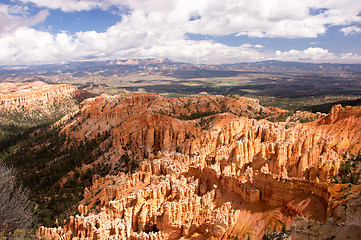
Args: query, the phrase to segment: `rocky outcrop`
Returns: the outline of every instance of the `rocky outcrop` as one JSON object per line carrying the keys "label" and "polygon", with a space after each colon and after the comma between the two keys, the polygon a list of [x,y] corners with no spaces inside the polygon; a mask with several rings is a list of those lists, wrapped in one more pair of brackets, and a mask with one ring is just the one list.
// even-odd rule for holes
{"label": "rocky outcrop", "polygon": [[81,109],[79,118],[75,119],[65,127],[63,131],[68,133],[68,137],[78,140],[92,139],[106,131],[111,131],[113,145],[118,147],[119,154],[125,154],[127,150],[131,152],[130,157],[140,159],[151,154],[155,154],[159,151],[176,151],[193,153],[199,150],[200,141],[206,141],[207,136],[203,130],[213,127],[222,126],[241,116],[259,117],[261,114],[265,116],[277,116],[285,112],[278,110],[269,110],[260,106],[258,102],[252,99],[220,96],[204,96],[192,98],[166,98],[156,94],[134,94],[136,95],[114,96],[110,96],[104,95],[84,101],[81,105]]}
{"label": "rocky outcrop", "polygon": [[[84,101],[78,116],[64,124],[63,130],[74,145],[78,141],[88,140],[107,132],[112,145],[99,161],[113,164],[110,175],[103,178],[93,177],[93,186],[84,191],[84,199],[79,206],[79,214],[70,218],[63,228],[39,228],[39,235],[51,239],[71,238],[84,239],[231,239],[237,236],[251,236],[257,240],[270,228],[279,230],[284,222],[289,228],[297,215],[323,222],[335,213],[334,192],[330,190],[330,180],[338,171],[344,153],[359,150],[361,119],[360,108],[335,108],[329,115],[307,124],[279,122],[275,123],[247,118],[239,115],[257,116],[262,107],[255,105],[255,100],[217,96],[211,96],[188,99],[168,99],[155,94],[126,96],[102,96]],[[133,173],[119,173],[114,166],[122,159],[127,159],[128,163],[120,162],[124,165],[137,160],[139,165]],[[357,222],[358,211],[354,207],[349,221]],[[229,110],[222,112],[219,107],[226,101]],[[208,105],[212,106],[209,111],[199,110]]]}
{"label": "rocky outcrop", "polygon": [[24,83],[0,83],[0,105],[2,109],[9,109],[24,108],[44,102],[62,101],[64,99],[71,97],[80,101],[92,95],[84,91],[80,90],[73,86],[68,84],[61,84],[57,85],[55,84],[49,85],[45,83],[40,81]]}
{"label": "rocky outcrop", "polygon": [[333,196],[330,200],[329,211],[330,215],[326,221],[320,221],[312,220],[302,217],[296,217],[294,223],[291,228],[291,235],[292,239],[354,239],[358,239],[361,233],[361,216],[360,207],[361,202],[360,185],[334,185],[329,189]]}
{"label": "rocky outcrop", "polygon": [[[229,226],[233,224],[235,220],[236,212],[228,202],[216,207],[214,200],[217,194],[217,186],[213,186],[211,190],[204,186],[199,179],[184,177],[182,173],[186,174],[188,170],[188,164],[192,164],[188,158],[179,154],[178,156],[163,156],[159,159],[142,163],[140,167],[140,171],[135,174],[121,177],[117,176],[110,176],[103,179],[95,180],[92,188],[85,193],[85,201],[91,201],[98,198],[102,206],[99,214],[87,214],[87,207],[80,205],[78,211],[82,214],[70,218],[68,224],[62,229],[54,229],[40,228],[39,234],[54,238],[62,236],[75,236],[81,239],[87,238],[94,239],[112,238],[119,239],[177,239],[181,236],[188,237],[198,232],[212,236],[220,237],[224,235]],[[116,182],[111,187],[104,188],[99,192],[98,187],[105,183]],[[160,173],[164,170],[164,175]]]}
{"label": "rocky outcrop", "polygon": [[42,122],[68,114],[77,110],[81,101],[93,95],[68,84],[54,84],[50,85],[40,81],[24,83],[7,83],[9,82],[0,83],[0,123],[3,125],[35,125]]}

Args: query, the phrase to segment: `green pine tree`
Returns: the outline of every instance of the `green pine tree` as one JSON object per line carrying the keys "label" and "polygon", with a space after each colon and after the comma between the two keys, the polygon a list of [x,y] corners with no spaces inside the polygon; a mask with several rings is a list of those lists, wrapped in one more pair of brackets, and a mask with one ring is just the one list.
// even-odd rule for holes
{"label": "green pine tree", "polygon": [[286,226],[287,225],[283,224],[281,232],[284,234],[288,233],[287,232]]}

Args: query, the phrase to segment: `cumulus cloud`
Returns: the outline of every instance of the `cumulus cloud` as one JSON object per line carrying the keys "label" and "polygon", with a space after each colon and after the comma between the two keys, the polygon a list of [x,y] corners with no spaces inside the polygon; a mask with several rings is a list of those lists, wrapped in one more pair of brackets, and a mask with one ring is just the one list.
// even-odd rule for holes
{"label": "cumulus cloud", "polygon": [[[217,63],[266,60],[273,59],[292,61],[311,61],[318,62],[333,61],[337,59],[345,60],[348,55],[338,55],[321,48],[310,48],[303,50],[278,51],[274,52],[268,51],[261,45],[246,44],[234,47],[210,41],[196,41],[187,39],[187,33],[211,35],[221,35],[234,34],[258,37],[280,37],[284,38],[315,37],[326,32],[328,26],[347,25],[361,22],[361,4],[353,0],[346,0],[341,3],[335,0],[320,1],[316,0],[240,0],[199,0],[195,1],[185,0],[54,0],[20,0],[34,3],[38,6],[54,9],[60,9],[66,12],[87,10],[98,8],[105,10],[113,6],[123,9],[129,9],[127,14],[122,16],[122,20],[101,33],[93,31],[81,32],[72,35],[68,33],[51,34],[47,32],[35,30],[28,27],[44,20],[49,13],[47,10],[42,10],[35,16],[22,15],[14,12],[26,12],[26,8],[12,9],[0,4],[0,35],[0,50],[0,64],[38,63],[88,59],[167,57],[176,60],[192,62]],[[357,29],[345,30],[344,32],[357,32]],[[357,60],[359,56],[355,55],[351,58]],[[29,43],[28,39],[37,39]]]}
{"label": "cumulus cloud", "polygon": [[283,51],[275,51],[274,59],[282,61],[299,61],[303,62],[324,63],[359,63],[361,60],[361,56],[353,53],[343,53],[339,54],[333,53],[325,49],[317,47],[311,47],[304,50],[292,50],[281,52]]}
{"label": "cumulus cloud", "polygon": [[[169,58],[178,61],[183,61],[197,63],[232,63],[248,61],[259,61],[273,59],[284,61],[329,62],[336,62],[341,60],[344,62],[356,62],[361,60],[360,56],[348,53],[339,55],[330,52],[326,49],[320,48],[309,48],[304,50],[276,51],[275,52],[267,51],[257,45],[246,44],[235,47],[225,45],[206,40],[202,41],[194,41],[175,37],[167,39],[153,32],[148,32],[140,31],[135,29],[126,31],[127,25],[122,25],[120,22],[103,33],[98,33],[94,31],[84,32],[80,32],[74,35],[63,32],[54,35],[43,31],[38,31],[28,27],[20,27],[15,31],[0,38],[0,65],[6,64],[53,63],[72,60],[95,59],[116,59],[139,58]],[[28,39],[37,39],[37,41],[28,41]]]}
{"label": "cumulus cloud", "polygon": [[40,11],[35,15],[30,17],[28,11],[27,7],[16,5],[11,6],[3,4],[0,4],[0,35],[6,33],[15,29],[22,26],[32,26],[44,21],[49,14],[49,11],[45,9]]}
{"label": "cumulus cloud", "polygon": [[[174,38],[166,39],[156,33],[150,33],[138,31],[123,31],[123,26],[116,25],[110,28],[104,33],[98,33],[94,31],[84,32],[80,32],[75,35],[71,35],[65,32],[53,35],[49,33],[32,29],[28,27],[20,27],[15,31],[1,38],[0,43],[0,49],[4,49],[0,53],[0,64],[11,64],[46,63],[66,61],[71,60],[94,59],[135,58],[157,58],[155,57],[169,58],[180,61],[210,63],[219,63],[243,61],[251,61],[263,59],[263,55],[255,49],[260,47],[247,44],[236,47],[232,47],[210,41],[195,41],[178,38]],[[28,39],[37,39],[37,41],[28,41]]]}
{"label": "cumulus cloud", "polygon": [[[327,26],[338,25],[345,25],[354,22],[361,22],[361,18],[359,14],[361,11],[361,2],[353,0],[345,0],[341,2],[337,0],[327,0],[323,1],[315,0],[244,0],[240,1],[236,0],[199,0],[195,1],[187,0],[85,0],[81,1],[75,0],[21,0],[24,2],[32,2],[40,6],[69,12],[74,11],[89,10],[95,8],[107,9],[111,6],[130,9],[131,14],[137,11],[141,11],[147,14],[157,16],[159,20],[163,20],[157,24],[161,24],[181,26],[184,31],[190,33],[210,34],[223,35],[235,33],[257,37],[281,37],[285,38],[308,37],[315,37],[326,32]],[[195,21],[188,21],[192,19]]]}
{"label": "cumulus cloud", "polygon": [[347,26],[349,27],[345,27],[340,30],[340,31],[344,33],[344,35],[349,36],[347,35],[352,35],[361,33],[361,28],[356,26]]}
{"label": "cumulus cloud", "polygon": [[275,52],[277,60],[288,61],[296,61],[315,62],[327,62],[334,61],[336,57],[336,55],[335,54],[330,52],[326,49],[321,48],[317,47],[311,47],[304,50],[292,50],[283,52],[279,51]]}

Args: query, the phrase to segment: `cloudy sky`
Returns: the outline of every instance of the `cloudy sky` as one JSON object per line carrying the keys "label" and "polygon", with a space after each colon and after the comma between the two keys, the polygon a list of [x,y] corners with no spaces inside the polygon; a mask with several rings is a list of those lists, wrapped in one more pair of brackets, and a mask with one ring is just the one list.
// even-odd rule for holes
{"label": "cloudy sky", "polygon": [[168,58],[172,60],[196,63],[230,63],[269,60],[344,63],[361,63],[361,0],[150,0],[0,0],[0,65],[37,64],[84,60],[152,58]]}

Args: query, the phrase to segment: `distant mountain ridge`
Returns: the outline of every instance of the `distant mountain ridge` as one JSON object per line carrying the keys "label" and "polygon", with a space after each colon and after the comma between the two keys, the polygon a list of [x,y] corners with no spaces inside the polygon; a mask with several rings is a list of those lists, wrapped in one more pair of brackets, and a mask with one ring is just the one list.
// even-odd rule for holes
{"label": "distant mountain ridge", "polygon": [[263,70],[266,72],[304,72],[327,73],[335,73],[340,72],[357,73],[361,73],[361,64],[350,64],[328,63],[314,63],[292,62],[287,62],[272,60],[267,61],[255,62],[248,63],[250,62],[231,64],[226,64],[226,66],[234,66],[244,70],[251,70],[258,71]]}
{"label": "distant mountain ridge", "polygon": [[230,64],[221,64],[217,65],[207,64],[197,64],[181,62],[174,62],[168,59],[129,59],[127,60],[90,61],[76,62],[71,62],[63,64],[36,65],[22,66],[0,66],[0,75],[7,75],[18,74],[21,72],[25,72],[29,73],[34,72],[38,73],[46,71],[56,71],[85,70],[95,69],[99,68],[108,69],[116,68],[120,71],[131,68],[132,69],[142,69],[149,66],[156,67],[162,67],[163,70],[192,70],[199,69],[204,70],[229,71],[233,70],[238,71],[265,72],[288,72],[329,73],[344,74],[361,73],[361,64],[349,64],[327,63],[314,63],[292,62],[286,62],[271,60],[256,62],[245,62]]}

